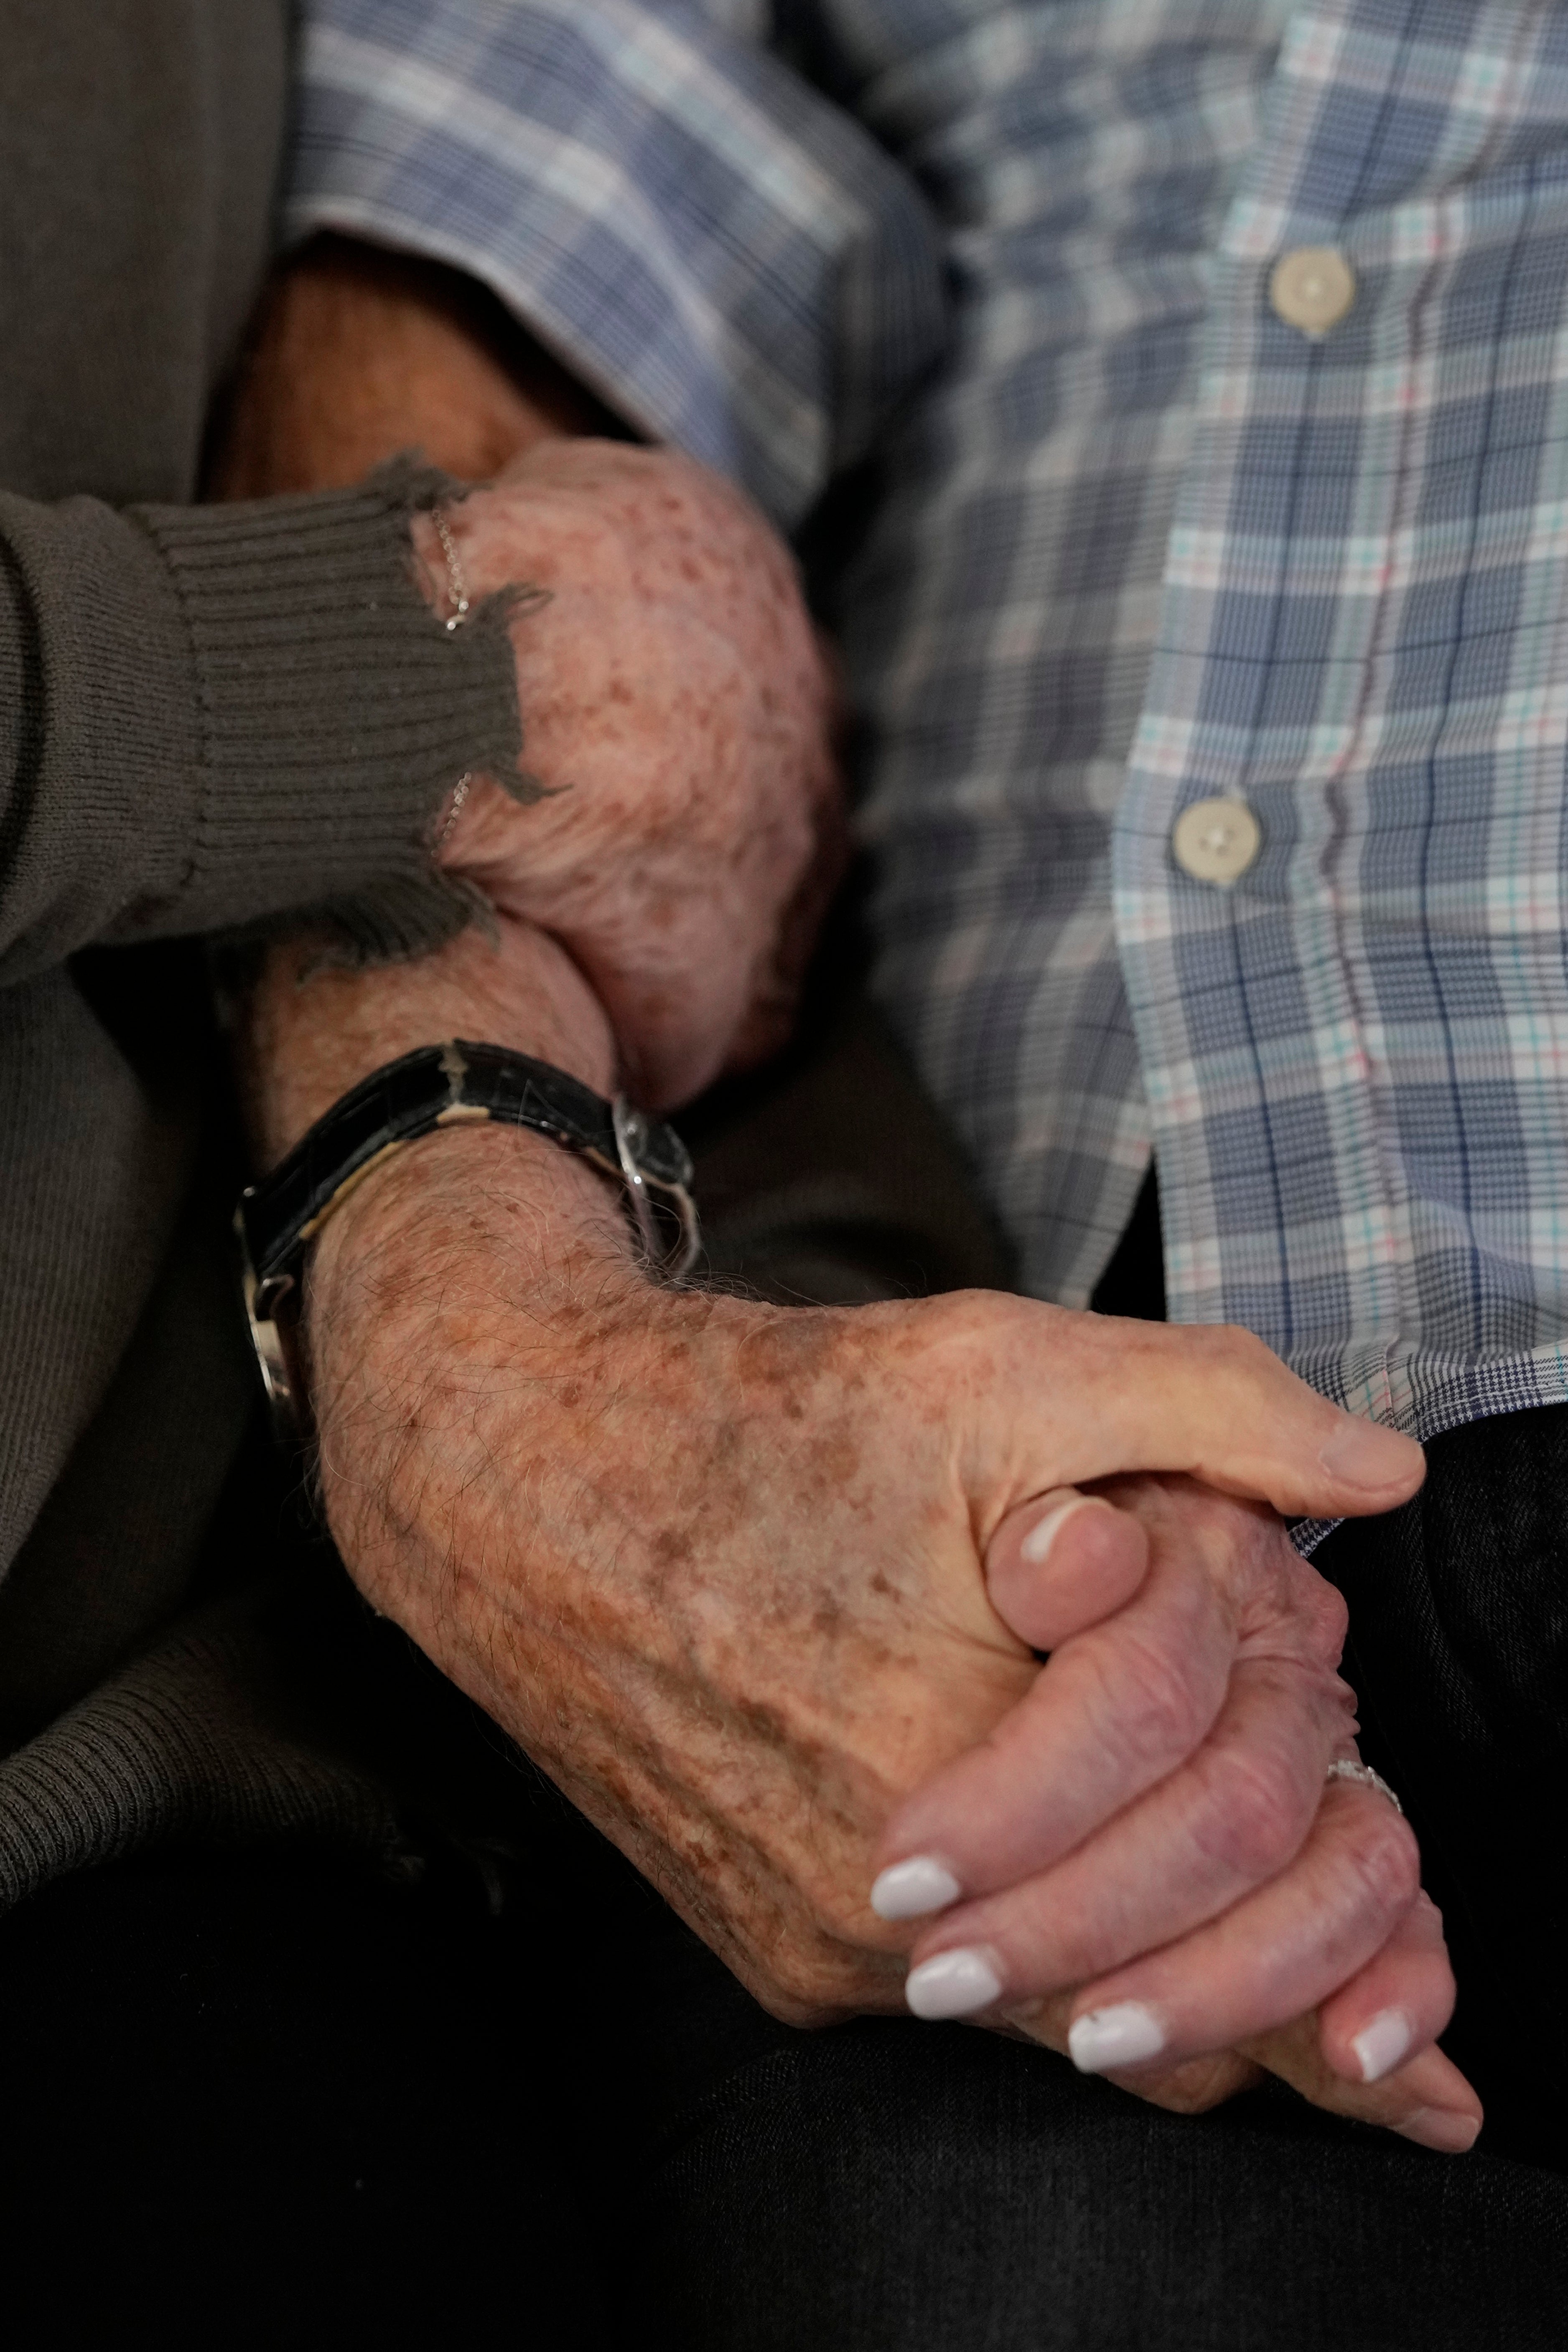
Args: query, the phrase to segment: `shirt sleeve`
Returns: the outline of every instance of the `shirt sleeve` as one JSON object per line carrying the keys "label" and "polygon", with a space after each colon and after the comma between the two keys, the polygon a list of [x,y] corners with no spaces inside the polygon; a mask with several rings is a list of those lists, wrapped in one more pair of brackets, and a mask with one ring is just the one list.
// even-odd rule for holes
{"label": "shirt sleeve", "polygon": [[563,362],[632,425],[737,478],[785,530],[797,523],[834,473],[865,455],[889,414],[932,362],[946,339],[946,308],[937,240],[917,187],[852,119],[744,33],[746,10],[727,9],[728,22],[673,0],[305,0],[284,236],[291,242],[327,228],[438,257],[485,282]]}

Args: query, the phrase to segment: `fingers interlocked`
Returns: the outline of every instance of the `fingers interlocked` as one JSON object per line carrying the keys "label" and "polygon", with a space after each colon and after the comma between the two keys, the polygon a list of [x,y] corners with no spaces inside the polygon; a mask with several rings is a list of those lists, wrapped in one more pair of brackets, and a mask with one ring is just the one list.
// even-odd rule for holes
{"label": "fingers interlocked", "polygon": [[[1422,2051],[1447,2020],[1453,1988],[1439,1935],[1404,1953],[1397,1937],[1419,1895],[1419,1854],[1406,1822],[1374,1788],[1325,1778],[1331,1760],[1351,1751],[1353,1698],[1336,1673],[1344,1620],[1335,1594],[1295,1552],[1272,1515],[1175,1481],[1136,1481],[1111,1490],[1148,1538],[1148,1570],[1130,1597],[1095,1622],[1093,1610],[1128,1572],[1133,1550],[1092,1528],[1094,1559],[1061,1558],[1100,1514],[1068,1513],[1061,1496],[1035,1516],[1057,1520],[1043,1611],[1068,1626],[1027,1696],[987,1741],[918,1792],[891,1822],[882,1850],[898,1864],[879,1884],[879,1907],[891,1914],[948,1906],[917,1941],[907,1996],[917,2013],[936,2017],[1014,2008],[1073,1987],[1070,2048],[1086,2072],[1165,2066],[1266,2035],[1324,2002],[1327,2063],[1363,2082]],[[993,1540],[1002,1565],[992,1595],[1015,1628],[1032,1637],[1026,1542],[1013,1529]]]}

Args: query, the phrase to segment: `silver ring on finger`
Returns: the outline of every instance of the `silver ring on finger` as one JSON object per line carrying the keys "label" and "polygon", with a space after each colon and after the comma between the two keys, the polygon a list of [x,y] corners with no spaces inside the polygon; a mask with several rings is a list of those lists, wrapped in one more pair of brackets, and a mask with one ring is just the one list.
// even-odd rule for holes
{"label": "silver ring on finger", "polygon": [[1404,1818],[1404,1808],[1397,1794],[1386,1780],[1373,1768],[1356,1759],[1338,1759],[1330,1764],[1325,1778],[1325,1786],[1336,1780],[1348,1780],[1373,1790],[1387,1800],[1400,1816]]}

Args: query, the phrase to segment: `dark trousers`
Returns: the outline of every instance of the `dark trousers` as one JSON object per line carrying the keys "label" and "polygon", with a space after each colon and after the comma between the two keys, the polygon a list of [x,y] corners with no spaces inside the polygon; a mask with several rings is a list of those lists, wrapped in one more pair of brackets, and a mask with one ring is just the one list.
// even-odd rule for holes
{"label": "dark trousers", "polygon": [[[0,2338],[8,2352],[82,2346],[516,2347],[525,2352],[1562,2352],[1568,2340],[1568,2160],[1563,1962],[1568,1947],[1568,1411],[1484,1423],[1437,1442],[1423,1496],[1389,1520],[1339,1529],[1319,1557],[1349,1594],[1367,1753],[1405,1797],[1447,1917],[1462,1989],[1450,2043],[1489,2104],[1478,2150],[1455,2160],[1328,2119],[1276,2088],[1196,2120],[1166,2116],[1048,2054],[967,2028],[880,2019],[807,2036],[772,2021],[615,1854],[318,1555],[300,1573],[339,1615],[308,1632],[428,1833],[395,1879],[324,1853],[152,1855],[64,1882],[0,1924]],[[1007,1276],[935,1117],[861,1013],[834,1044],[752,1087],[695,1134],[717,1266],[774,1296],[847,1299]],[[1162,1314],[1158,1203],[1151,1183],[1095,1302],[1103,1311]]]}
{"label": "dark trousers", "polygon": [[[1361,1700],[1362,1752],[1397,1790],[1421,1840],[1426,1886],[1443,1908],[1461,1998],[1445,2044],[1482,2091],[1490,2118],[1484,2145],[1568,2170],[1568,1407],[1507,1414],[1446,1433],[1429,1448],[1427,1483],[1409,1507],[1377,1520],[1342,1523],[1318,1549],[1314,1564],[1345,1593],[1351,1627],[1344,1668]],[[1152,1173],[1093,1302],[1100,1312],[1163,1319],[1165,1312],[1158,1185]]]}
{"label": "dark trousers", "polygon": [[[1322,1547],[1317,1562],[1347,1596],[1351,1630],[1344,1672],[1361,1698],[1362,1749],[1398,1790],[1422,1843],[1425,1883],[1444,1911],[1460,1999],[1446,2045],[1472,2076],[1489,2106],[1488,2141],[1568,2170],[1568,1407],[1502,1416],[1450,1433],[1431,1444],[1426,1487],[1408,1507],[1380,1521],[1342,1524]],[[1562,2340],[1568,2345],[1568,2271],[1564,2271]]]}
{"label": "dark trousers", "polygon": [[511,1825],[478,1868],[435,1843],[422,1879],[377,1880],[331,1856],[164,1854],[67,1881],[0,1926],[0,2299],[7,2344],[459,2345],[501,2338],[521,2347],[678,2347],[696,2352],[1372,2352],[1373,2347],[1557,2352],[1568,2338],[1568,2158],[1563,2127],[1568,1412],[1487,1423],[1437,1443],[1425,1496],[1390,1521],[1339,1531],[1322,1559],[1350,1593],[1368,1749],[1410,1805],[1456,1944],[1462,2002],[1450,2041],[1491,2104],[1478,2151],[1452,2159],[1325,2118],[1274,2089],[1197,2120],[1168,2117],[1040,2053],[963,2027],[874,2020],[809,2036],[771,2021],[611,1851],[384,1626],[370,1632],[396,1712],[426,1715]]}

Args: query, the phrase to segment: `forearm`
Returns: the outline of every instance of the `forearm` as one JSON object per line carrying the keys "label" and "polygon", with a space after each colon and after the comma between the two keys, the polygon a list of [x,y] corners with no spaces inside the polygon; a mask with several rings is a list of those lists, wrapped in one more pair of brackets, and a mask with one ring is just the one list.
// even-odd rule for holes
{"label": "forearm", "polygon": [[[516,0],[505,8],[475,9],[470,0],[428,0],[417,9],[369,9],[354,0],[312,0],[300,10],[296,131],[282,215],[285,236],[353,223],[363,233],[470,260],[586,381],[600,385],[648,436],[723,467],[787,529],[807,513],[835,468],[864,457],[945,342],[948,320],[939,243],[913,183],[852,118],[735,26],[768,12],[580,0]],[[432,86],[452,95],[432,113]]]}
{"label": "forearm", "polygon": [[[571,1784],[572,1768],[551,1707],[605,1714],[611,1697],[558,1658],[549,1630],[563,1607],[554,1573],[574,1514],[616,1448],[599,1430],[605,1362],[639,1394],[656,1379],[660,1293],[643,1274],[616,1187],[545,1138],[500,1124],[467,1124],[426,1136],[377,1166],[320,1232],[307,1271],[299,1349],[317,1440],[316,1480],[325,1518],[353,1582],[378,1612],[394,1619],[445,1672]],[[473,931],[416,965],[300,977],[306,949],[275,950],[254,993],[241,1051],[262,1160],[273,1160],[344,1089],[392,1056],[458,1032],[547,1057],[599,1090],[615,1085],[614,1046],[601,1010],[563,951],[541,935],[502,921],[499,949]],[[514,1686],[507,1670],[525,1639],[532,1666]]]}
{"label": "forearm", "polygon": [[411,961],[353,970],[322,965],[321,939],[297,935],[269,947],[244,1012],[237,1042],[241,1080],[255,1157],[261,1167],[271,1167],[340,1096],[384,1064],[416,1047],[463,1035],[549,1060],[602,1093],[613,1092],[616,1080],[616,1043],[596,998],[563,949],[529,925],[501,916],[492,926],[472,927],[431,954]]}
{"label": "forearm", "polygon": [[210,489],[224,499],[348,486],[393,455],[415,446],[459,481],[486,480],[542,440],[581,435],[616,437],[626,429],[476,283],[436,263],[334,236],[321,236],[280,268],[261,307],[218,443]]}
{"label": "forearm", "polygon": [[[457,478],[476,479],[545,440],[606,427],[605,413],[474,284],[434,264],[325,236],[291,259],[270,287],[217,445],[213,484],[218,497],[266,496],[353,482],[396,451],[416,444]],[[335,1100],[372,1071],[414,1047],[455,1035],[476,1037],[553,1062],[603,1092],[615,1085],[616,1044],[598,1002],[564,951],[530,925],[502,917],[484,929],[471,929],[422,959],[353,971],[323,964],[320,939],[298,935],[270,947],[240,1022],[237,1057],[258,1164],[272,1166]],[[520,1164],[537,1168],[541,1199],[597,1201],[603,1187],[537,1139],[510,1135],[500,1148]],[[441,560],[427,524],[417,544],[428,575],[440,577]],[[317,1257],[337,1264],[355,1216]]]}
{"label": "forearm", "polygon": [[[602,1177],[542,1137],[500,1125],[467,1126],[425,1137],[374,1171],[328,1222],[311,1252],[303,1305],[300,1349],[321,1447],[321,1480],[329,1518],[353,1571],[379,1606],[408,1622],[418,1601],[384,1541],[397,1471],[397,1430],[416,1412],[428,1418],[433,1386],[480,1350],[500,1300],[527,1324],[537,1355],[569,1353],[584,1293],[637,1291],[642,1285],[617,1199]],[[614,1045],[600,1007],[564,954],[542,935],[502,919],[497,944],[472,929],[419,962],[354,971],[310,969],[317,944],[297,940],[272,948],[249,1001],[237,1042],[257,1164],[272,1165],[342,1093],[397,1055],[457,1034],[548,1058],[601,1092],[616,1084]]]}

